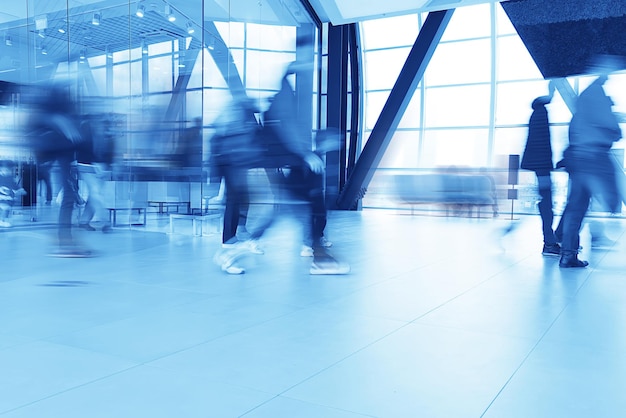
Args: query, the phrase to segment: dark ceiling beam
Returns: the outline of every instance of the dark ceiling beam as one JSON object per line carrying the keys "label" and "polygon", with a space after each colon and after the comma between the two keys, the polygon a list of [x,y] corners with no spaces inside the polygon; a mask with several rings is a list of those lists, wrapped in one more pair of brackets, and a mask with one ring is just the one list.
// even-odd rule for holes
{"label": "dark ceiling beam", "polygon": [[589,72],[589,64],[595,55],[609,55],[626,56],[626,2],[622,0],[605,0],[583,1],[559,0],[511,0],[500,3],[542,74],[547,79],[580,75]]}

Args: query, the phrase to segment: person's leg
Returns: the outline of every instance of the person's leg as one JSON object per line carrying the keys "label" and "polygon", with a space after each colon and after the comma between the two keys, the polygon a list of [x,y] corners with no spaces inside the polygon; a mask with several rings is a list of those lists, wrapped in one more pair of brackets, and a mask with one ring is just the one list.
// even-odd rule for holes
{"label": "person's leg", "polygon": [[560,263],[560,267],[585,267],[589,263],[577,259],[580,239],[579,236],[583,220],[589,206],[591,194],[585,181],[584,174],[576,173],[570,173],[570,191],[563,218],[563,239],[561,251],[562,255]]}
{"label": "person's leg", "polygon": [[79,220],[79,226],[84,229],[92,231],[96,229],[89,225],[96,212],[97,202],[98,198],[94,190],[94,174],[92,173],[80,172],[81,178],[87,190],[88,195],[83,212],[82,213]]}
{"label": "person's leg", "polygon": [[58,235],[59,245],[62,247],[69,247],[74,245],[74,242],[71,230],[72,217],[75,200],[74,194],[76,190],[73,184],[74,180],[72,176],[71,157],[67,156],[63,156],[58,160],[59,166],[59,171],[63,196],[60,207],[58,222]]}
{"label": "person's leg", "polygon": [[231,244],[237,241],[237,230],[241,222],[242,212],[245,218],[246,216],[249,204],[249,194],[247,178],[247,170],[229,167],[224,170],[225,194],[225,206],[222,239],[222,244]]}
{"label": "person's leg", "polygon": [[554,232],[552,228],[554,215],[553,213],[552,200],[552,184],[549,172],[547,175],[541,175],[537,174],[538,186],[538,192],[541,199],[538,204],[538,207],[542,222],[542,229],[544,241],[544,245],[549,246],[553,246],[556,244],[556,240]]}

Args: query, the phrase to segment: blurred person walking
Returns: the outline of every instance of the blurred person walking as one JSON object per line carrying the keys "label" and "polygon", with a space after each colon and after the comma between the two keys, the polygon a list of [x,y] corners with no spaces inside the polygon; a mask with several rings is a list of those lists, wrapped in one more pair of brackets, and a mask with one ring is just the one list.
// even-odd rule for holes
{"label": "blurred person walking", "polygon": [[80,129],[80,120],[76,104],[71,98],[69,90],[55,86],[37,90],[35,100],[28,126],[33,149],[38,163],[49,163],[56,162],[59,171],[62,196],[58,218],[58,246],[50,255],[62,257],[89,257],[93,252],[77,242],[72,233],[72,220],[75,203],[84,203],[78,194],[77,183],[74,173],[76,162],[76,151],[82,140]]}
{"label": "blurred person walking", "polygon": [[[323,183],[325,167],[322,157],[330,141],[320,141],[319,155],[312,150],[312,140],[309,128],[301,126],[298,117],[298,101],[289,77],[297,77],[302,63],[292,62],[281,79],[281,88],[271,100],[270,108],[264,113],[262,135],[266,158],[263,163],[274,191],[285,191],[290,198],[305,201],[308,211],[304,216],[307,220],[304,229],[304,245],[300,253],[303,256],[312,256],[313,260],[310,269],[310,274],[347,274],[351,268],[347,263],[339,261],[329,253],[330,242],[325,239],[324,232],[327,221],[327,212],[324,197]],[[276,216],[276,210],[264,224],[251,233],[252,239],[259,239],[273,222]]]}
{"label": "blurred person walking", "polygon": [[0,227],[5,228],[11,227],[12,225],[10,221],[12,208],[15,202],[16,197],[26,194],[25,190],[20,186],[16,180],[15,169],[16,165],[13,161],[3,160],[0,163]]}
{"label": "blurred person walking", "polygon": [[211,170],[211,183],[218,185],[223,178],[225,187],[225,202],[222,235],[222,248],[215,254],[214,261],[220,266],[222,270],[230,274],[240,274],[245,272],[244,268],[236,264],[240,256],[248,252],[263,254],[256,241],[238,237],[238,229],[241,234],[245,228],[250,201],[248,179],[248,170],[259,166],[260,156],[260,151],[257,133],[260,127],[255,115],[260,112],[244,91],[233,93],[232,99],[217,119],[215,123],[216,131],[211,140],[210,166]]}
{"label": "blurred person walking", "polygon": [[111,226],[107,211],[104,204],[102,193],[104,186],[104,180],[113,160],[114,150],[113,138],[110,127],[110,121],[105,118],[99,124],[97,120],[83,120],[80,124],[81,142],[77,147],[76,158],[77,156],[79,178],[87,188],[87,195],[84,209],[79,218],[79,227],[88,231],[97,230],[91,224],[94,218],[98,218],[103,223],[102,232],[111,232]]}
{"label": "blurred person walking", "polygon": [[529,120],[527,141],[521,161],[520,168],[535,172],[537,180],[537,189],[540,199],[538,203],[538,208],[542,222],[543,244],[542,254],[548,256],[560,256],[561,250],[553,229],[553,219],[554,221],[551,172],[554,168],[548,113],[546,107],[551,101],[554,94],[555,86],[550,82],[548,95],[537,97],[532,103],[533,111]]}
{"label": "blurred person walking", "polygon": [[612,109],[614,103],[606,94],[603,87],[612,72],[624,66],[618,57],[602,56],[596,58],[593,69],[598,76],[580,95],[576,104],[576,110],[569,126],[569,145],[564,154],[565,167],[570,177],[568,201],[563,215],[563,232],[562,253],[559,266],[563,268],[578,268],[587,266],[589,262],[578,259],[581,226],[590,204],[593,195],[605,211],[615,213],[622,201],[617,186],[617,174],[610,154],[613,143],[621,139],[622,135],[617,116]]}

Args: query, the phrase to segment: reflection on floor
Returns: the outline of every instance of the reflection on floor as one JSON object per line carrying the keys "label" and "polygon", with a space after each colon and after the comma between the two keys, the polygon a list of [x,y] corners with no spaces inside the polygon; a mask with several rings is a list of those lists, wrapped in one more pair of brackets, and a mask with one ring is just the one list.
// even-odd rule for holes
{"label": "reflection on floor", "polygon": [[504,237],[500,233],[512,222],[505,219],[434,218],[366,211],[331,213],[328,230],[335,254],[353,265],[348,276],[309,276],[307,259],[299,257],[298,228],[289,221],[280,222],[262,242],[266,255],[252,255],[244,261],[248,271],[242,276],[226,276],[210,261],[219,244],[219,235],[199,236],[158,232],[167,223],[162,220],[145,227],[118,227],[111,233],[76,231],[78,237],[98,253],[93,259],[64,259],[47,257],[55,231],[40,215],[37,221],[0,231],[0,251],[3,261],[0,284],[0,417],[29,417],[272,418],[425,417],[618,417],[626,410],[626,291],[624,222],[616,218],[606,222],[607,234],[617,242],[606,249],[592,249],[585,231],[581,258],[591,261],[588,269],[558,269],[558,258],[542,257],[539,217],[513,221],[517,227]]}

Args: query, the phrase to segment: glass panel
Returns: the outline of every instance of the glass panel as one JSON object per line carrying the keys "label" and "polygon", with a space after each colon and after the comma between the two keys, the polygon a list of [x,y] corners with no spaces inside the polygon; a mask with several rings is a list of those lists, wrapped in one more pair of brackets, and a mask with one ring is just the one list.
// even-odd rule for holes
{"label": "glass panel", "polygon": [[455,10],[445,31],[442,37],[442,42],[454,40],[483,37],[489,37],[491,33],[491,16],[490,12],[491,4],[481,4],[468,7],[460,7]]}
{"label": "glass panel", "polygon": [[247,52],[246,57],[247,61],[246,82],[246,88],[263,89],[269,89],[278,90],[280,80],[278,76],[284,73],[289,63],[295,60],[295,53],[270,52],[262,51],[252,51]]}
{"label": "glass panel", "polygon": [[279,51],[291,51],[295,52],[296,34],[296,27],[277,26],[253,24],[248,24],[246,27],[246,37],[247,43],[246,47],[250,49],[259,49]]}
{"label": "glass panel", "polygon": [[245,24],[242,22],[234,22],[215,22],[215,26],[216,26],[220,35],[228,47],[232,48],[243,48],[245,44]]}
{"label": "glass panel", "polygon": [[420,160],[420,166],[429,168],[454,166],[461,167],[488,167],[487,154],[483,151],[487,149],[489,133],[487,129],[465,129],[459,130],[455,129],[449,130],[426,130],[423,134],[423,153]]}
{"label": "glass panel", "polygon": [[380,92],[370,92],[366,94],[365,101],[365,115],[366,129],[369,130],[373,129],[384,106],[388,98],[390,91],[382,91]]}
{"label": "glass panel", "polygon": [[415,131],[399,131],[394,134],[380,163],[379,168],[410,168],[418,166],[419,137],[419,132]]}
{"label": "glass panel", "polygon": [[402,118],[398,127],[399,129],[408,128],[419,128],[421,125],[421,91],[418,89],[412,98]]}
{"label": "glass panel", "polygon": [[363,43],[363,48],[365,51],[382,48],[404,46],[411,46],[414,44],[418,34],[418,21],[415,15],[402,16],[371,20],[368,20],[361,23],[361,27]]}
{"label": "glass panel", "polygon": [[496,112],[496,126],[506,125],[527,124],[532,112],[531,104],[536,97],[542,96],[548,94],[548,81],[540,80],[542,81],[535,81],[511,83],[502,83],[497,85]]}
{"label": "glass panel", "polygon": [[398,48],[398,49],[371,51],[364,54],[364,64],[368,70],[364,74],[366,90],[372,90],[391,89],[393,86],[407,58],[410,48]]}
{"label": "glass panel", "polygon": [[490,81],[491,77],[491,44],[489,39],[445,43],[438,45],[425,73],[425,80],[428,86],[439,85],[446,85],[467,83],[486,82]]}
{"label": "glass panel", "polygon": [[499,3],[495,5],[496,9],[496,13],[497,35],[508,35],[510,34],[517,35],[517,33],[506,13]]}
{"label": "glass panel", "polygon": [[150,58],[148,63],[149,85],[149,91],[154,92],[171,91],[173,87],[172,82],[173,82],[172,67],[172,56],[167,56],[154,58]]}
{"label": "glass panel", "polygon": [[543,79],[543,77],[533,60],[524,44],[518,36],[507,36],[497,38],[497,65],[498,79],[502,81],[509,80]]}
{"label": "glass panel", "polygon": [[436,127],[467,126],[488,126],[489,122],[491,89],[489,84],[484,85],[474,85],[453,87],[435,88],[427,88],[425,93],[424,126],[429,128]]}

